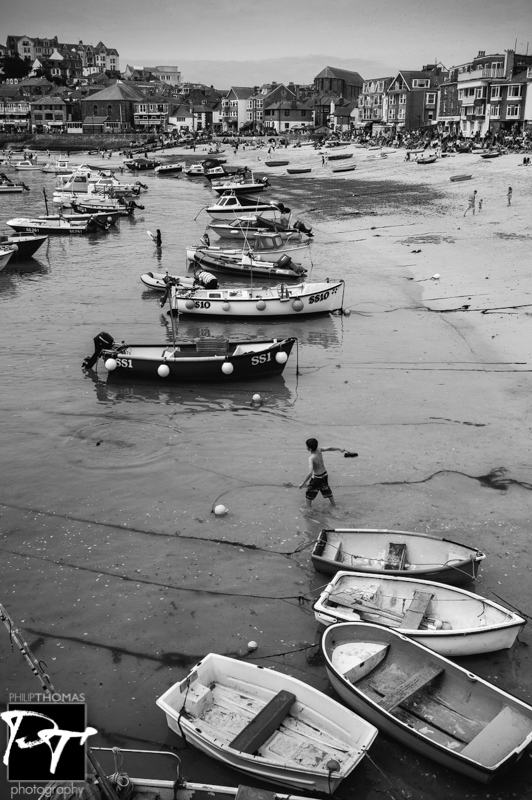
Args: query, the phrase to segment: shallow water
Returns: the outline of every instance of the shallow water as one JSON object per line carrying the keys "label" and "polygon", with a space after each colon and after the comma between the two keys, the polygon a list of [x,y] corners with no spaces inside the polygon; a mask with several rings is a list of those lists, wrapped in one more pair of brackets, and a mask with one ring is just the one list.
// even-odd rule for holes
{"label": "shallow water", "polygon": [[[310,607],[317,589],[328,581],[313,571],[308,552],[321,527],[359,525],[434,531],[487,550],[480,593],[492,589],[522,610],[529,602],[528,489],[517,482],[499,487],[481,479],[501,464],[515,477],[524,469],[518,424],[521,406],[510,377],[485,365],[491,354],[471,348],[466,329],[426,313],[406,267],[375,257],[362,239],[376,220],[352,216],[352,202],[342,197],[342,227],[331,228],[326,215],[334,215],[334,191],[323,200],[311,194],[312,182],[271,177],[270,197],[287,200],[297,215],[316,226],[308,264],[313,279],[345,277],[347,316],[260,323],[181,319],[180,335],[296,336],[299,340],[282,377],[264,383],[173,386],[108,382],[102,365],[97,373],[82,373],[81,361],[92,352],[92,338],[102,330],[127,341],[170,341],[169,317],[158,306],[160,295],[145,290],[138,277],[147,270],[184,274],[186,245],[197,243],[209,219],[202,209],[214,196],[202,181],[138,174],[149,189],[138,198],[145,207],[106,233],[50,239],[30,262],[9,265],[0,275],[2,410],[0,426],[2,462],[2,601],[61,692],[84,693],[99,745],[177,749],[188,779],[233,784],[241,777],[188,748],[170,731],[154,701],[209,650],[249,659],[287,671],[330,693],[318,651],[319,631]],[[403,791],[407,797],[484,798],[490,791],[447,771],[380,736],[364,763],[340,789],[337,797],[374,798]],[[305,438],[360,452],[359,460],[346,460],[330,452],[326,459],[338,507],[332,510],[319,497],[310,513],[301,510],[305,493],[297,489],[307,470]],[[530,702],[530,657],[520,644],[514,652],[466,660],[469,667]],[[30,194],[0,197],[1,220],[44,212],[43,187],[50,201],[55,178],[29,172]],[[38,692],[38,685],[18,651],[11,652],[5,630],[1,664],[6,692]],[[523,797],[532,775],[528,754],[512,776],[497,783],[492,797]],[[161,229],[164,246],[158,252],[145,231]],[[229,514],[219,519],[211,511],[218,501],[228,506]],[[263,397],[260,409],[250,403],[255,391]],[[258,651],[247,656],[248,641],[258,641]],[[349,180],[336,190],[347,196]]]}

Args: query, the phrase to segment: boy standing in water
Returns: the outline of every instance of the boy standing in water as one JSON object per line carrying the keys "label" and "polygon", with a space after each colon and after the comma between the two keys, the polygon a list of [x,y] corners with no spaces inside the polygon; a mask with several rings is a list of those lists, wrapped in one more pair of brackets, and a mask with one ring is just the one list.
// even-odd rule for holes
{"label": "boy standing in water", "polygon": [[318,442],[315,438],[311,438],[306,441],[307,450],[310,452],[309,461],[309,472],[298,488],[302,488],[309,481],[306,493],[306,499],[307,507],[310,508],[313,500],[319,492],[330,501],[331,505],[335,506],[334,497],[328,483],[328,477],[323,458],[322,453],[326,451],[334,451],[346,453],[349,452],[343,448],[335,447],[319,447]]}

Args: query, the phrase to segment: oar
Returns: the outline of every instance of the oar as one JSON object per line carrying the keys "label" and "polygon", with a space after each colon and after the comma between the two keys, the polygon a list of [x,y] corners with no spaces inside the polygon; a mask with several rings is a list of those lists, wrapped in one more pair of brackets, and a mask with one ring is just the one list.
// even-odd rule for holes
{"label": "oar", "polygon": [[47,217],[49,213],[48,208],[46,190],[44,186],[43,189],[42,188],[44,198],[46,211],[46,212]]}

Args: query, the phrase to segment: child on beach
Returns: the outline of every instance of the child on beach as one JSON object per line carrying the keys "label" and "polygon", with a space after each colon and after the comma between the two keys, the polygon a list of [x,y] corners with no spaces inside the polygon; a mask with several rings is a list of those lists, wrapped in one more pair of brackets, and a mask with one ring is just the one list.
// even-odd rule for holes
{"label": "child on beach", "polygon": [[508,187],[507,198],[507,205],[508,207],[511,206],[511,202],[513,191],[511,186]]}
{"label": "child on beach", "polygon": [[483,199],[480,199],[478,204],[478,208],[479,214],[482,211]]}
{"label": "child on beach", "polygon": [[334,451],[346,453],[349,452],[343,448],[335,447],[318,447],[318,441],[314,438],[306,439],[306,445],[307,449],[310,453],[309,460],[309,471],[303,482],[298,487],[300,490],[308,481],[308,486],[306,492],[306,503],[308,508],[310,508],[313,500],[319,492],[330,501],[331,505],[335,506],[334,497],[328,483],[328,475],[323,458],[322,453],[326,451]]}

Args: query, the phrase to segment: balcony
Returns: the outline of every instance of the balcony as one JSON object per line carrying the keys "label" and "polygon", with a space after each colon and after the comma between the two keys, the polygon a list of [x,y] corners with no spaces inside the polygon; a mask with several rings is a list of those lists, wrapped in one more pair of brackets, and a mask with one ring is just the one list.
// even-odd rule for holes
{"label": "balcony", "polygon": [[482,68],[478,68],[469,72],[465,72],[458,74],[457,82],[469,81],[473,80],[503,78],[505,77],[505,71],[501,68],[497,69],[484,67]]}

